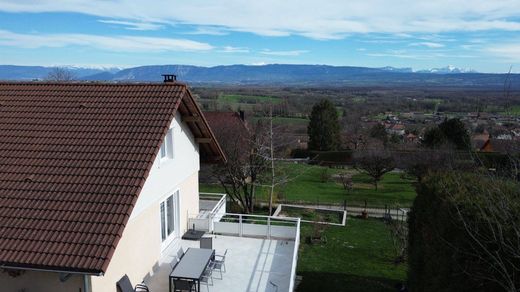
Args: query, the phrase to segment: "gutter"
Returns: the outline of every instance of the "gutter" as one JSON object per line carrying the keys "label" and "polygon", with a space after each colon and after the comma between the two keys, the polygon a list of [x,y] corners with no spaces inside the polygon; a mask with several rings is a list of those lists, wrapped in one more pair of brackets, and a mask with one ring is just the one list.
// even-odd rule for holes
{"label": "gutter", "polygon": [[12,266],[0,265],[0,268],[5,269],[10,269],[21,270],[32,271],[49,272],[60,273],[73,274],[89,276],[102,276],[105,274],[102,272],[95,273],[93,272],[82,272],[63,270],[56,270],[48,269],[34,268],[14,267]]}

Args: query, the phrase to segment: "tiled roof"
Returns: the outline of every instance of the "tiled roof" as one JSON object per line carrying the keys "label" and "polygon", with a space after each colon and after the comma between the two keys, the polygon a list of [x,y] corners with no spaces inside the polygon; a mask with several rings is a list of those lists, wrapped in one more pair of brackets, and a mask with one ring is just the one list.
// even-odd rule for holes
{"label": "tiled roof", "polygon": [[220,148],[186,86],[181,84],[111,84],[77,83],[0,83],[0,267],[41,269],[90,273],[101,273],[105,271],[170,124],[176,112],[180,112],[182,116],[197,116],[189,124],[195,136],[207,141],[200,145],[201,158],[211,159],[222,155]]}
{"label": "tiled roof", "polygon": [[243,132],[247,132],[247,126],[240,116],[240,114],[236,112],[204,112],[204,115],[208,122],[210,126],[214,131],[217,136],[217,129],[226,128],[234,131]]}
{"label": "tiled roof", "polygon": [[222,146],[227,155],[230,155],[230,159],[244,159],[247,154],[247,151],[238,151],[241,154],[238,156],[237,149],[247,149],[250,141],[248,127],[245,121],[241,118],[239,113],[233,112],[204,112],[204,116],[207,120],[220,145]]}

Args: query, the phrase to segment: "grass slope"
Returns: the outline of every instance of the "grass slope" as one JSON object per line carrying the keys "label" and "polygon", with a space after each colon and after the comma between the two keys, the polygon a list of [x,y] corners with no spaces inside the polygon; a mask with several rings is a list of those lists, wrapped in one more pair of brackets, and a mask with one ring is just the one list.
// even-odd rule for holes
{"label": "grass slope", "polygon": [[407,272],[405,263],[398,265],[393,264],[394,254],[389,232],[385,224],[381,221],[373,219],[365,220],[353,218],[348,218],[346,227],[332,226],[325,231],[327,243],[320,245],[310,245],[305,243],[305,236],[312,234],[312,225],[303,223],[297,274],[303,276],[303,280],[298,288],[297,292],[324,291],[394,291],[397,283],[405,281]]}

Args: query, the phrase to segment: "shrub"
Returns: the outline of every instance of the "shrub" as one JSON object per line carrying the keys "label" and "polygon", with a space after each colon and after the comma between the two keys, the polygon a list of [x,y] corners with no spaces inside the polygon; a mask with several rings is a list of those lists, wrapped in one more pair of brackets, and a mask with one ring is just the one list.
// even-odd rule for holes
{"label": "shrub", "polygon": [[409,285],[411,291],[516,291],[520,284],[519,234],[520,226],[520,195],[519,186],[510,181],[494,179],[475,174],[465,174],[449,172],[443,174],[433,174],[424,178],[418,186],[417,193],[409,218]]}

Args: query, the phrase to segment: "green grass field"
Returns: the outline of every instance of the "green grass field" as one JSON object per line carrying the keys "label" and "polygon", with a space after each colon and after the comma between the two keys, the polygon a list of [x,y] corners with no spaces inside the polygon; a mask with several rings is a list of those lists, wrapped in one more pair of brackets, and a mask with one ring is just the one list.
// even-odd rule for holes
{"label": "green grass field", "polygon": [[305,236],[312,234],[312,224],[303,224],[301,230],[301,240],[297,272],[303,278],[297,290],[298,292],[323,291],[395,291],[395,284],[405,281],[407,272],[406,263],[395,265],[393,261],[395,257],[388,229],[382,221],[373,219],[365,220],[353,218],[348,218],[346,227],[338,226],[331,226],[325,232],[327,243],[312,245],[305,243]]}
{"label": "green grass field", "polygon": [[520,106],[512,106],[509,110],[504,113],[507,115],[516,116],[520,116]]}
{"label": "green grass field", "polygon": [[238,104],[244,103],[248,104],[265,103],[269,103],[278,104],[282,102],[282,99],[274,97],[266,96],[243,95],[233,94],[229,94],[227,95],[223,95],[219,96],[219,101],[224,102]]}
{"label": "green grass field", "polygon": [[[302,126],[306,126],[309,122],[309,120],[305,118],[301,118],[281,117],[273,117],[273,125],[289,125]],[[259,118],[252,118],[253,122],[255,122],[259,120]],[[268,118],[264,118],[264,120],[268,120]]]}
{"label": "green grass field", "polygon": [[[305,164],[289,164],[283,167],[285,175],[291,179],[284,185],[276,188],[275,192],[280,200],[294,203],[329,204],[342,204],[345,199],[348,205],[355,206],[363,206],[366,199],[368,205],[374,207],[383,207],[386,205],[393,207],[407,207],[411,206],[416,195],[415,190],[413,186],[414,180],[402,177],[402,173],[392,172],[385,175],[382,181],[380,181],[378,191],[375,190],[368,176],[360,173],[353,169],[332,169],[319,166],[313,166]],[[334,176],[341,172],[347,172],[352,175],[353,183],[353,190],[349,193],[343,189],[342,185],[333,178],[325,182],[320,181],[323,171],[327,171],[329,175]],[[200,189],[204,192],[222,192],[222,188],[218,185],[207,185],[201,184]],[[257,192],[258,199],[263,200],[268,200],[268,194],[267,189],[259,188]]]}

